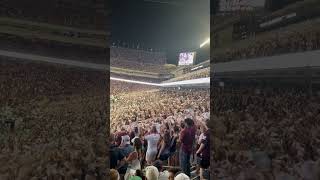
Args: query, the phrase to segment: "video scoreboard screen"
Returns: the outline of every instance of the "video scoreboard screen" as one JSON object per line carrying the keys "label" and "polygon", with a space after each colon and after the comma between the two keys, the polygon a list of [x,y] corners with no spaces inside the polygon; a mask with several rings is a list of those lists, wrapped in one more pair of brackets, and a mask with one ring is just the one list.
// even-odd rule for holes
{"label": "video scoreboard screen", "polygon": [[182,65],[192,65],[194,62],[195,56],[195,52],[183,52],[185,53],[180,53],[179,56],[179,60],[178,64],[179,66]]}

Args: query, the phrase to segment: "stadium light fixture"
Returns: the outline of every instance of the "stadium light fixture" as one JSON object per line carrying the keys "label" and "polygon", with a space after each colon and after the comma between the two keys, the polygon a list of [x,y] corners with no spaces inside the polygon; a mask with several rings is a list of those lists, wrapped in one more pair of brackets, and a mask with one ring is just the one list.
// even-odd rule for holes
{"label": "stadium light fixture", "polygon": [[207,40],[200,45],[200,49],[201,48],[207,44],[211,43],[210,42],[210,38],[207,39]]}

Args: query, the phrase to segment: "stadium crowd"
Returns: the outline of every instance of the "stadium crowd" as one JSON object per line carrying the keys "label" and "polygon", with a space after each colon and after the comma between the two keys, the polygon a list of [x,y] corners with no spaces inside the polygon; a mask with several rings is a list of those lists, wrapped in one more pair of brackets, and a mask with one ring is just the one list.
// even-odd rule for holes
{"label": "stadium crowd", "polygon": [[[207,170],[210,164],[210,140],[209,131],[207,125],[209,118],[209,90],[198,90],[186,89],[182,90],[156,89],[145,90],[142,85],[140,89],[129,89],[124,93],[117,94],[118,100],[111,103],[111,121],[110,127],[111,131],[110,154],[110,159],[111,177],[126,179],[146,179],[150,180],[165,179],[189,179],[198,175],[203,179],[210,179]],[[111,92],[116,92],[126,86],[131,87],[127,83],[121,82],[111,83]]]}
{"label": "stadium crowd", "polygon": [[320,114],[319,93],[309,97],[304,89],[293,88],[289,90],[287,87],[281,88],[277,87],[261,88],[250,86],[233,87],[222,87],[211,88],[211,96],[213,99],[213,104],[212,131],[213,135],[212,139],[213,143],[212,150],[212,164],[211,169],[216,179],[234,179],[245,180],[249,179],[266,180],[276,180],[289,179],[294,180],[303,179],[314,180],[320,178],[320,151],[319,120]]}
{"label": "stadium crowd", "polygon": [[[126,92],[142,90],[143,91],[152,90],[154,87],[155,86],[145,85],[130,83],[125,83],[118,81],[111,81],[110,84],[110,88],[111,100],[116,100],[119,94],[128,93]],[[118,88],[115,88],[116,87]]]}
{"label": "stadium crowd", "polygon": [[[106,72],[96,71],[89,69],[83,69],[67,66],[33,62],[23,59],[17,59],[1,56],[0,61],[1,70],[0,77],[0,180],[46,179],[50,180],[63,179],[67,180],[76,179],[92,180],[107,179],[108,173],[108,151],[106,137],[109,125],[106,120],[109,114],[106,110],[108,95],[105,90],[107,89]],[[90,33],[79,33],[86,43],[79,42],[73,33],[53,25],[59,25],[98,30],[105,30],[105,10],[101,1],[58,1],[45,2],[36,0],[31,2],[11,0],[0,0],[0,12],[3,32],[0,36],[1,40],[0,45],[1,50],[15,51],[67,59],[82,60],[105,64],[106,50],[105,46],[96,45]],[[28,30],[32,31],[35,35],[28,36]],[[99,42],[105,42],[106,38],[102,37]],[[83,32],[80,28],[75,32]],[[98,12],[99,4],[102,11]],[[8,28],[11,32],[7,33]],[[42,24],[38,22],[48,23]]]}
{"label": "stadium crowd", "polygon": [[107,144],[105,139],[105,135],[108,131],[106,119],[109,114],[105,110],[107,96],[105,90],[107,88],[105,79],[106,73],[89,70],[43,63],[28,62],[21,59],[10,59],[7,57],[1,57],[0,62],[1,67],[0,92],[0,180],[20,179],[105,179],[107,175]]}
{"label": "stadium crowd", "polygon": [[264,57],[284,54],[316,50],[320,49],[320,32],[319,19],[315,19],[311,20],[308,20],[301,23],[290,25],[289,26],[266,32],[261,34],[257,34],[256,36],[239,42],[235,42],[230,48],[220,48],[214,49],[212,54],[213,58],[213,62],[225,62],[229,61],[253,58]]}

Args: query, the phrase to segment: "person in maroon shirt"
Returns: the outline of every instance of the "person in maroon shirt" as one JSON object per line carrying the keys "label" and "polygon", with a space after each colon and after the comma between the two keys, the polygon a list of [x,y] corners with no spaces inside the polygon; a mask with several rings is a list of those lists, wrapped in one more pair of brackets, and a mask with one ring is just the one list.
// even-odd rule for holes
{"label": "person in maroon shirt", "polygon": [[197,156],[200,157],[200,164],[199,162],[200,168],[200,179],[205,179],[204,176],[204,170],[209,168],[210,164],[210,133],[208,128],[204,125],[203,125],[199,128],[201,128],[201,132],[203,133],[203,136],[200,143],[200,147],[198,149],[196,153]]}
{"label": "person in maroon shirt", "polygon": [[180,137],[179,137],[181,144],[180,149],[180,153],[179,157],[180,165],[182,169],[183,172],[190,177],[191,172],[191,168],[190,159],[193,149],[193,143],[195,140],[195,129],[193,126],[193,120],[189,118],[188,118],[184,120],[184,123],[186,127],[182,129],[182,130],[180,133]]}
{"label": "person in maroon shirt", "polygon": [[190,129],[191,137],[195,140],[189,143],[192,143],[192,152],[191,156],[192,154],[192,159],[196,158],[195,157],[195,152],[197,148],[196,147],[196,139],[195,141],[197,129],[195,125],[193,120],[191,119],[187,119],[187,121],[190,121],[190,126],[191,124],[189,131]]}
{"label": "person in maroon shirt", "polygon": [[119,146],[120,145],[122,140],[122,136],[128,135],[128,133],[122,126],[120,133],[119,131],[116,135],[116,145]]}

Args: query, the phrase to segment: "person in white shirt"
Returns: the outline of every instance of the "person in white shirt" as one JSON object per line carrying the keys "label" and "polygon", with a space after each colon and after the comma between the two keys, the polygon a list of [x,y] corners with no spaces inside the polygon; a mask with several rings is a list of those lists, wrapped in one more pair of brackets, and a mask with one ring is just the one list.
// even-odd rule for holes
{"label": "person in white shirt", "polygon": [[147,145],[146,160],[148,164],[150,164],[156,159],[158,148],[157,150],[158,143],[160,139],[160,135],[157,132],[157,130],[155,126],[153,126],[151,130],[150,134],[146,135],[144,138],[146,141],[147,139]]}

